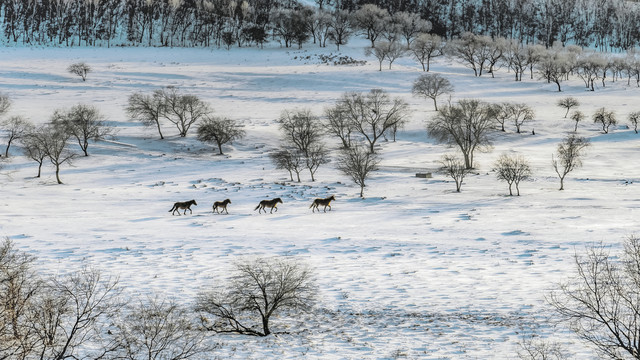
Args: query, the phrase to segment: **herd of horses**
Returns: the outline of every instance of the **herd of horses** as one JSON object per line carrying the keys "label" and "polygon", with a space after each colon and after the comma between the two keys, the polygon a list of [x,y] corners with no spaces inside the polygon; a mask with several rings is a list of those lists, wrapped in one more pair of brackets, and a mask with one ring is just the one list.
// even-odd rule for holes
{"label": "herd of horses", "polygon": [[[265,214],[267,212],[266,208],[271,208],[269,213],[273,213],[274,209],[277,213],[277,205],[283,203],[280,197],[272,199],[267,199],[260,201],[258,205],[254,210],[258,210],[260,214],[264,210]],[[320,212],[319,207],[323,205],[323,212],[326,212],[327,206],[331,212],[330,202],[335,200],[335,197],[332,195],[326,198],[316,198],[309,207],[314,213],[316,209]],[[181,215],[179,210],[184,210],[183,214],[185,215],[188,209],[192,215],[191,205],[197,205],[196,200],[190,200],[185,202],[176,202],[169,211],[174,215],[176,214]],[[213,203],[212,211],[220,215],[223,211],[228,215],[227,205],[232,203],[230,199],[226,199],[223,201],[217,201]]]}

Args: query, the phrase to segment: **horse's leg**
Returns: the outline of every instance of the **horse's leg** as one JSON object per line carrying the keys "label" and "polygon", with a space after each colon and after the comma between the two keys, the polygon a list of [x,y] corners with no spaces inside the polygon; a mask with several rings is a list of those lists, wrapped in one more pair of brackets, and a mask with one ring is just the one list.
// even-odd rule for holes
{"label": "horse's leg", "polygon": [[225,205],[224,210],[226,213],[227,215],[228,213],[228,211],[226,206]]}

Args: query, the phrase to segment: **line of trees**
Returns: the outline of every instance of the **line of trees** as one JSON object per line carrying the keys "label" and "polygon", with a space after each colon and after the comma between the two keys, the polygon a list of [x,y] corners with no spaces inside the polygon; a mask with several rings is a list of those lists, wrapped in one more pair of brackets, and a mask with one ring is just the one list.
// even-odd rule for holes
{"label": "line of trees", "polygon": [[373,47],[378,39],[400,39],[409,45],[419,32],[429,32],[451,40],[467,33],[512,39],[528,44],[541,43],[545,48],[557,43],[564,45],[594,46],[603,49],[630,49],[640,43],[640,9],[635,2],[616,0],[524,0],[516,2],[505,0],[472,0],[452,3],[448,0],[316,0],[317,7],[305,6],[294,0],[153,0],[107,0],[64,3],[44,1],[6,0],[0,2],[1,26],[6,41],[31,45],[82,46],[140,45],[149,46],[212,46],[221,47],[261,45],[273,37],[286,46],[301,45],[309,41],[325,46],[327,39],[339,47],[355,32],[360,32],[370,40]]}

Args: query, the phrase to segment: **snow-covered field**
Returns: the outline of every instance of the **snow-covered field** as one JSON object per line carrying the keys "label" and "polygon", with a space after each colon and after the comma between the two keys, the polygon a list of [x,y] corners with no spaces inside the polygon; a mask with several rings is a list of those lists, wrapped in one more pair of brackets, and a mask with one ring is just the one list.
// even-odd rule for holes
{"label": "snow-covered field", "polygon": [[[213,354],[220,358],[256,359],[273,358],[379,359],[396,357],[439,359],[514,359],[522,328],[541,322],[546,310],[544,295],[573,271],[573,255],[594,242],[603,242],[618,250],[623,239],[638,231],[640,171],[636,164],[638,136],[623,124],[628,112],[640,110],[637,100],[640,90],[621,81],[589,93],[576,78],[564,84],[562,93],[557,93],[555,85],[528,79],[516,84],[506,69],[479,78],[459,64],[441,58],[431,68],[455,84],[454,100],[465,98],[525,102],[536,110],[536,121],[524,124],[524,134],[516,134],[513,125],[495,136],[493,151],[476,155],[479,170],[467,178],[459,194],[450,180],[435,172],[432,179],[415,178],[416,169],[436,170],[441,155],[454,151],[427,138],[423,121],[434,114],[431,102],[411,96],[411,84],[421,73],[419,65],[405,58],[379,73],[375,59],[363,66],[337,66],[320,64],[315,54],[334,52],[309,46],[304,50],[278,48],[234,50],[117,48],[108,49],[0,48],[0,89],[14,100],[10,115],[23,115],[37,123],[47,122],[53,110],[81,103],[96,105],[118,131],[116,141],[91,143],[88,157],[79,156],[72,165],[61,168],[62,185],[57,185],[52,167],[44,166],[42,178],[34,178],[38,165],[22,156],[17,145],[0,169],[0,236],[10,237],[19,249],[37,256],[40,269],[57,274],[89,264],[117,276],[133,297],[154,294],[189,304],[200,290],[224,280],[236,259],[254,255],[298,256],[315,268],[323,311],[303,324],[275,322],[273,328],[290,334],[262,338],[211,335],[221,345]],[[346,91],[366,91],[379,87],[411,103],[413,117],[396,142],[381,143],[381,167],[368,182],[363,200],[358,197],[359,188],[330,164],[321,167],[312,183],[305,172],[303,183],[291,183],[286,172],[275,170],[267,155],[280,141],[275,121],[284,109],[309,108],[319,115]],[[186,138],[179,138],[174,128],[164,127],[165,141],[155,131],[127,118],[123,107],[133,91],[150,92],[170,84],[210,102],[216,112],[242,121],[248,135],[218,156],[212,147],[195,140],[194,131]],[[561,96],[576,96],[588,117],[600,106],[615,110],[623,125],[604,135],[589,119],[580,125],[579,133],[592,141],[582,168],[568,175],[564,191],[558,191],[559,182],[551,166],[551,153],[574,125],[555,104]],[[533,166],[534,178],[521,185],[521,197],[509,197],[506,184],[498,181],[490,170],[495,159],[506,151],[525,155]],[[317,214],[308,209],[313,197],[337,196],[331,212]],[[253,209],[262,198],[282,197],[278,213],[258,215]],[[86,82],[66,72],[67,65],[82,60],[94,67]],[[168,211],[175,201],[197,200],[192,216],[172,216]],[[540,333],[568,344],[578,341],[564,330],[544,327]],[[229,215],[212,214],[211,203],[230,197]],[[357,41],[340,52],[362,60],[365,43]],[[576,358],[596,358],[587,348],[573,345]],[[335,139],[326,139],[336,149]]]}

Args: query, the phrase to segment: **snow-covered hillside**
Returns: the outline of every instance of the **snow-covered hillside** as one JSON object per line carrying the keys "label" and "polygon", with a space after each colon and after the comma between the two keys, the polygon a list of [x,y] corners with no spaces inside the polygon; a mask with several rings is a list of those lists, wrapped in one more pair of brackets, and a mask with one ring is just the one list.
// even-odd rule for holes
{"label": "snow-covered hillside", "polygon": [[[24,115],[37,124],[46,122],[54,110],[80,103],[96,105],[118,131],[116,140],[89,144],[90,157],[80,157],[60,171],[63,185],[57,185],[52,167],[43,168],[43,178],[36,178],[37,164],[23,157],[16,145],[0,171],[0,236],[10,237],[19,249],[37,256],[41,270],[58,274],[90,264],[118,277],[132,297],[155,293],[189,305],[199,291],[224,280],[235,261],[244,256],[275,255],[299,257],[314,267],[321,293],[320,307],[327,310],[304,324],[279,322],[276,326],[290,334],[260,339],[235,336],[211,336],[221,346],[213,353],[220,358],[257,359],[269,358],[376,359],[397,357],[439,359],[514,359],[522,329],[544,320],[546,293],[573,271],[573,256],[595,241],[619,248],[624,238],[638,231],[640,171],[635,162],[639,136],[622,125],[605,135],[589,120],[580,125],[579,134],[592,140],[583,167],[568,175],[563,192],[551,165],[551,154],[574,125],[555,104],[560,97],[571,95],[581,100],[580,110],[589,116],[600,106],[615,110],[620,120],[637,109],[640,90],[621,81],[588,93],[579,79],[563,84],[563,93],[556,93],[556,86],[529,79],[517,84],[505,69],[477,79],[469,69],[443,59],[432,65],[432,70],[448,78],[455,87],[454,101],[461,98],[526,102],[536,110],[535,122],[525,124],[523,134],[516,134],[513,126],[496,135],[492,152],[477,154],[478,171],[467,177],[459,194],[450,180],[436,173],[431,179],[415,178],[416,168],[435,172],[441,155],[454,151],[427,138],[423,122],[434,114],[431,102],[411,96],[411,84],[421,73],[419,65],[405,57],[380,73],[375,59],[363,66],[333,66],[319,63],[316,54],[332,52],[332,48],[296,50],[273,47],[262,50],[246,48],[231,50],[152,48],[72,49],[0,48],[0,91],[9,95],[14,103],[10,115]],[[275,121],[283,109],[308,108],[319,115],[346,91],[366,91],[378,87],[411,103],[413,117],[396,142],[381,143],[381,167],[368,182],[363,200],[358,197],[359,188],[328,163],[317,172],[316,181],[290,182],[286,172],[276,170],[266,154],[278,145],[280,135]],[[182,139],[173,128],[164,127],[166,139],[160,141],[155,131],[127,118],[123,107],[133,91],[149,92],[170,84],[200,97],[214,106],[216,113],[242,121],[247,135],[218,157],[212,147],[196,141],[194,133]],[[533,180],[520,185],[522,196],[513,198],[490,170],[495,159],[503,152],[523,154],[532,163]],[[94,67],[86,82],[66,72],[67,65],[82,60]],[[332,211],[318,214],[308,209],[314,197],[336,196]],[[253,210],[261,199],[282,197],[277,214],[259,214]],[[197,200],[191,216],[172,216],[168,211],[175,201]],[[540,333],[569,344],[578,341],[566,330],[543,327]],[[362,60],[365,41],[341,48],[342,53]],[[229,215],[212,214],[211,204],[230,197]],[[574,356],[595,358],[589,349],[577,345]],[[336,149],[336,139],[326,139]]]}

